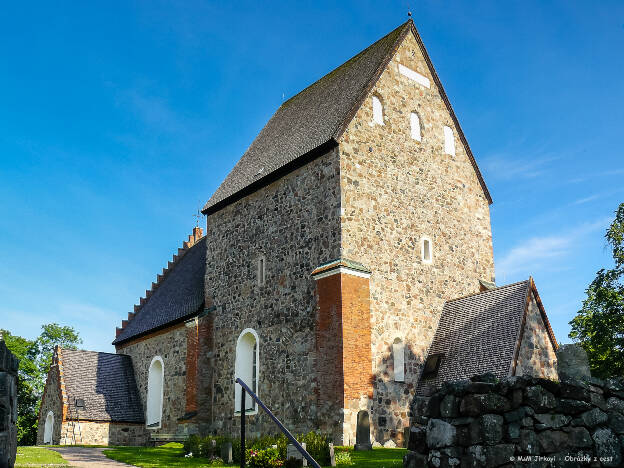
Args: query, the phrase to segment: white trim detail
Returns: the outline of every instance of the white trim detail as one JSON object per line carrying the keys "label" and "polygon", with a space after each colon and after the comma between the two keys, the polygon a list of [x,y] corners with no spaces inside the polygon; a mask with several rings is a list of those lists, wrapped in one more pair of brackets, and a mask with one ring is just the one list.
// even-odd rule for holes
{"label": "white trim detail", "polygon": [[[235,357],[234,380],[239,377],[249,385],[255,393],[259,396],[259,385],[260,369],[259,350],[260,344],[257,332],[251,328],[247,328],[242,331],[237,340]],[[242,387],[238,384],[234,383],[235,390],[234,401],[234,414],[240,417],[240,404]],[[248,352],[250,344],[252,353],[255,346],[255,381],[250,382],[253,378],[253,363],[243,359],[249,355],[243,353]],[[246,408],[253,404],[253,409],[246,410],[246,414],[258,414],[258,407],[255,401],[248,395],[246,395]],[[253,335],[254,344],[249,342],[248,335]]]}
{"label": "white trim detail", "polygon": [[394,377],[394,381],[399,382],[405,382],[405,349],[403,341],[398,337],[392,345],[393,359]]}
{"label": "white trim detail", "polygon": [[411,138],[415,140],[420,142],[422,139],[421,124],[419,116],[416,112],[410,112],[410,130]]}
{"label": "white trim detail", "polygon": [[333,269],[313,275],[313,278],[316,280],[331,276],[337,274],[342,273],[364,278],[370,278],[371,273],[361,271],[346,267],[341,266],[341,267]]}
{"label": "white trim detail", "polygon": [[[433,255],[433,244],[430,238],[425,236],[423,236],[421,240],[421,256],[423,263],[430,264],[432,263]],[[429,244],[428,245],[428,252],[426,251],[425,247],[425,243]],[[428,253],[428,257],[426,254]]]}
{"label": "white trim detail", "polygon": [[430,88],[430,80],[426,77],[411,69],[399,63],[398,67],[399,73],[427,88]]}
{"label": "white trim detail", "polygon": [[[164,394],[164,364],[163,359],[159,356],[155,356],[151,362],[148,371],[148,387],[146,401],[146,427],[149,429],[159,429],[162,425],[162,418]],[[159,362],[160,372],[156,367]],[[158,423],[158,426],[153,424]]]}

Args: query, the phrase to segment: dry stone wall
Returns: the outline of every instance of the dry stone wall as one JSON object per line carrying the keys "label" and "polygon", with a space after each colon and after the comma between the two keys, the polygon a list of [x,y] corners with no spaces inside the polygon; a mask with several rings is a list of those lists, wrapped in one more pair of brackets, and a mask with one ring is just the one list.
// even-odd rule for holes
{"label": "dry stone wall", "polygon": [[13,467],[16,458],[17,442],[17,431],[16,427],[17,419],[17,376],[19,361],[8,349],[0,334],[0,466],[6,466]]}
{"label": "dry stone wall", "polygon": [[528,377],[510,377],[497,381],[491,373],[466,381],[447,383],[439,391],[428,397],[417,397],[412,405],[413,423],[409,433],[408,452],[404,459],[404,468],[427,467],[517,467],[624,467],[624,380],[599,380],[601,379],[557,381]]}
{"label": "dry stone wall", "polygon": [[[458,131],[435,83],[415,38],[409,33],[340,139],[342,256],[363,263],[373,272],[370,279],[373,370],[376,379],[373,401],[357,401],[360,410],[372,406],[372,425],[375,439],[382,443],[391,439],[401,442],[403,427],[408,425],[407,413],[426,353],[431,343],[445,301],[479,291],[479,279],[494,281],[494,272],[489,205],[467,153],[458,136]],[[398,337],[405,345],[405,382],[394,382],[393,375],[392,344]],[[452,127],[455,139],[455,155],[444,154],[444,126]],[[373,124],[372,96],[377,96],[383,104],[384,125]],[[398,72],[401,64],[430,80],[430,89]],[[433,252],[431,263],[422,262],[421,247],[424,236],[432,240]],[[417,112],[421,127],[421,141],[411,138],[410,115]]]}
{"label": "dry stone wall", "polygon": [[[148,440],[148,433],[143,424],[139,424],[119,423],[103,421],[79,421],[78,423],[68,422],[63,422],[63,432],[69,432],[74,431],[76,438],[76,443],[80,444],[95,445],[110,445],[141,446],[146,444]],[[72,442],[68,437],[64,444],[70,445]]]}
{"label": "dry stone wall", "polygon": [[[252,328],[259,335],[258,394],[292,432],[308,431],[318,426],[317,359],[315,341],[318,313],[315,295],[315,281],[310,275],[317,266],[340,257],[340,205],[339,158],[336,150],[332,150],[266,187],[207,217],[207,242],[206,295],[207,307],[214,306],[211,359],[212,369],[200,368],[200,380],[205,381],[205,373],[213,372],[210,385],[203,385],[199,390],[198,401],[206,401],[206,393],[212,392],[211,405],[200,406],[200,419],[206,421],[207,427],[222,434],[237,434],[241,419],[234,414],[234,371],[237,338],[245,328]],[[258,435],[277,432],[274,424],[262,413],[248,417],[248,432]],[[258,259],[264,255],[266,278],[264,286],[258,283]]]}

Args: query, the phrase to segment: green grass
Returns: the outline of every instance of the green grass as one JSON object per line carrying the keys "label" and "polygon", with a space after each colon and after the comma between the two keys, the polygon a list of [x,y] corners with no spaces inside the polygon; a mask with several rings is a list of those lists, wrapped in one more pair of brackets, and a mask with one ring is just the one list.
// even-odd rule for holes
{"label": "green grass", "polygon": [[[217,468],[235,465],[210,465],[206,459],[196,458],[184,458],[184,452],[181,443],[170,443],[159,447],[117,447],[103,451],[106,456],[114,460],[145,468],[176,467],[208,467]],[[395,449],[377,448],[372,451],[355,451],[345,448],[337,448],[338,451],[347,450],[351,451],[352,467],[363,468],[389,468],[394,467],[398,468],[402,466],[402,459],[406,452],[406,449]]]}
{"label": "green grass", "polygon": [[17,448],[17,454],[15,467],[56,467],[67,466],[68,464],[58,453],[43,447],[24,446]]}

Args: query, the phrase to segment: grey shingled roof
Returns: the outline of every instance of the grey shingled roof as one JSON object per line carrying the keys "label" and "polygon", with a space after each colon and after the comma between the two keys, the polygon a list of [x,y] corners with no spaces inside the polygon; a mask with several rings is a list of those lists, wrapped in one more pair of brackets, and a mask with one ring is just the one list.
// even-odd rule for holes
{"label": "grey shingled roof", "polygon": [[446,302],[440,320],[435,336],[429,351],[429,355],[441,353],[444,355],[437,376],[424,379],[419,383],[419,394],[426,386],[439,387],[443,382],[467,379],[473,375],[490,372],[501,378],[509,375],[520,330],[527,303],[527,298],[531,283],[531,279],[497,288],[473,295]]}
{"label": "grey shingled roof", "polygon": [[136,313],[134,319],[129,322],[118,337],[112,343],[119,344],[130,339],[181,320],[194,314],[201,308],[204,301],[204,280],[206,264],[206,237],[203,237],[184,254],[161,281],[156,289]]}
{"label": "grey shingled roof", "polygon": [[79,415],[80,420],[92,420],[143,423],[144,419],[143,410],[136,383],[131,359],[128,355],[79,350],[62,349],[63,379],[66,389],[71,417],[75,418],[75,399],[83,399],[85,403],[85,411],[80,410]]}
{"label": "grey shingled roof", "polygon": [[281,105],[201,211],[208,215],[235,200],[246,190],[252,191],[275,180],[282,171],[297,160],[332,142],[336,142],[387,64],[397,47],[408,32],[413,33],[429,66],[436,85],[458,130],[459,136],[465,147],[488,201],[493,202],[459,123],[413,22],[409,20],[334,70]]}

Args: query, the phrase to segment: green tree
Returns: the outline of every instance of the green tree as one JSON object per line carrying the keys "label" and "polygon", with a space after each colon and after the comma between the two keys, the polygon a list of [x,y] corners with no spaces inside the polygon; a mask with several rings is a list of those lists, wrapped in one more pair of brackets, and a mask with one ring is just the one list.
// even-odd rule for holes
{"label": "green tree", "polygon": [[587,289],[587,297],[584,301],[582,308],[571,322],[572,330],[569,336],[580,341],[581,346],[585,349],[588,355],[593,374],[599,377],[624,376],[624,202],[617,209],[615,219],[607,231],[605,237],[612,250],[614,262],[614,269],[601,269]]}
{"label": "green tree", "polygon": [[43,325],[41,335],[34,340],[29,340],[19,336],[13,335],[8,330],[0,330],[7,347],[20,360],[18,374],[18,416],[17,425],[19,445],[32,445],[36,444],[37,422],[39,407],[55,345],[59,345],[65,348],[76,349],[77,345],[83,343],[74,328],[54,323]]}

